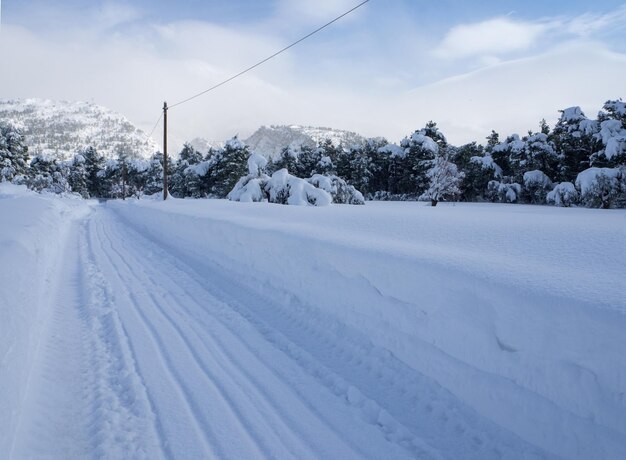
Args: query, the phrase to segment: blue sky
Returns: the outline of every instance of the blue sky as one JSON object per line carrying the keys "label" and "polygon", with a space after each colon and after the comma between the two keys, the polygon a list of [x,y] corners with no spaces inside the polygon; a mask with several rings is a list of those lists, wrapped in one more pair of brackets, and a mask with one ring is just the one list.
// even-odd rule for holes
{"label": "blue sky", "polygon": [[[394,142],[434,118],[454,143],[483,139],[492,128],[507,134],[535,129],[540,118],[555,119],[559,108],[578,104],[592,116],[607,98],[626,97],[626,3],[619,1],[585,2],[493,1],[473,2],[451,1],[372,0],[354,14],[249,75],[217,91],[177,109],[172,126],[175,143],[198,136],[218,140],[239,132],[243,137],[262,124],[306,124],[355,130],[367,135],[384,135]],[[353,6],[359,0],[187,1],[176,2],[51,0],[47,1],[4,0],[0,44],[6,59],[16,63],[9,72],[0,72],[0,97],[34,97],[91,100],[121,112],[149,131],[164,99],[173,103],[243,69]]]}

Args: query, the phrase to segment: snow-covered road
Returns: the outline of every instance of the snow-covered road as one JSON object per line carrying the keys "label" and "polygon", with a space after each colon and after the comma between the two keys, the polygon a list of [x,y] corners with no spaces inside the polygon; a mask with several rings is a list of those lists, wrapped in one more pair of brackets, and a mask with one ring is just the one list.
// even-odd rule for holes
{"label": "snow-covered road", "polygon": [[[251,209],[240,223],[229,202],[203,202],[214,218],[203,217],[195,203],[177,202],[168,207],[121,203],[91,204],[88,212],[72,212],[74,217],[58,238],[57,257],[49,257],[44,298],[38,297],[39,309],[29,344],[0,336],[3,369],[12,370],[19,361],[30,371],[23,377],[0,375],[0,380],[16,397],[0,397],[3,408],[1,446],[13,458],[329,458],[445,458],[449,459],[532,458],[618,458],[626,445],[622,418],[624,365],[613,359],[623,352],[624,339],[617,338],[624,321],[612,290],[597,299],[595,312],[584,313],[584,300],[575,293],[547,300],[554,306],[535,305],[536,295],[542,294],[541,274],[522,281],[535,287],[518,305],[505,295],[516,295],[512,287],[498,292],[502,279],[473,290],[455,267],[446,266],[445,278],[455,285],[438,297],[419,282],[438,283],[437,269],[426,252],[419,265],[408,244],[401,258],[381,243],[370,252],[359,247],[359,238],[378,233],[376,219],[364,230],[353,232],[354,245],[322,238],[326,214],[312,217],[318,237],[283,226],[285,234],[276,233],[261,207]],[[395,280],[383,277],[390,265],[417,283],[422,304],[407,287],[393,288]],[[20,288],[18,294],[1,297],[10,304],[23,305],[28,293]],[[464,297],[466,313],[454,305],[457,292]],[[364,264],[356,277],[348,272],[349,263]],[[563,299],[572,316],[560,317],[562,306],[553,299]],[[271,207],[269,213],[300,213],[283,207]],[[508,318],[517,307],[537,308]],[[497,300],[509,302],[508,307],[484,306]],[[594,339],[574,335],[583,326]],[[338,213],[328,219],[346,229]],[[609,265],[623,263],[619,250]],[[564,324],[546,336],[558,321]],[[546,257],[535,250],[532,258]],[[253,250],[247,238],[260,246]],[[344,293],[332,291],[342,285]],[[614,349],[601,349],[608,342]]]}

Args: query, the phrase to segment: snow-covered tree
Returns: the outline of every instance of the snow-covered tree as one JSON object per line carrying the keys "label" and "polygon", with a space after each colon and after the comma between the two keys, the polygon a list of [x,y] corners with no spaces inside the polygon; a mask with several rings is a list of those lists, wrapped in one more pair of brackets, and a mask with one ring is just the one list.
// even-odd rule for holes
{"label": "snow-covered tree", "polygon": [[84,166],[86,174],[85,178],[86,182],[87,191],[90,197],[103,197],[105,190],[104,172],[106,165],[105,157],[101,155],[93,147],[89,147],[81,153],[81,155],[84,161]]}
{"label": "snow-covered tree", "polygon": [[347,184],[345,180],[335,175],[326,175],[316,174],[306,180],[316,187],[326,191],[331,195],[333,203],[342,204],[362,205],[366,203],[363,196],[354,186]]}
{"label": "snow-covered tree", "polygon": [[488,199],[487,195],[488,185],[490,181],[500,179],[502,175],[502,169],[496,164],[491,155],[483,155],[472,156],[468,164],[464,170],[464,176],[461,185],[461,197],[466,201],[484,201]]}
{"label": "snow-covered tree", "polygon": [[0,181],[12,181],[19,177],[25,177],[28,171],[29,159],[28,149],[25,144],[22,136],[19,130],[8,124],[0,124]]}
{"label": "snow-covered tree", "polygon": [[547,194],[553,190],[553,184],[549,177],[540,170],[531,170],[533,171],[528,171],[523,174],[523,182],[524,186],[522,192],[522,197],[525,202],[533,204],[545,204]]}
{"label": "snow-covered tree", "polygon": [[429,182],[429,186],[425,193],[420,196],[420,200],[430,200],[432,206],[436,206],[438,202],[449,199],[453,199],[458,196],[461,192],[459,187],[464,174],[458,171],[457,166],[448,160],[445,155],[438,155],[433,161],[430,169],[428,170],[427,175]]}
{"label": "snow-covered tree", "polygon": [[247,161],[250,155],[248,147],[235,136],[227,142],[223,148],[211,151],[206,163],[198,165],[198,168],[203,167],[203,170],[197,170],[199,175],[203,176],[206,183],[211,194],[221,198],[226,197],[241,177],[245,175],[247,170]]}
{"label": "snow-covered tree", "polygon": [[143,191],[144,195],[152,195],[156,193],[161,193],[163,190],[163,165],[164,155],[160,152],[156,152],[149,161],[149,164],[145,173],[145,183]]}
{"label": "snow-covered tree", "polygon": [[511,182],[502,182],[495,180],[493,180],[488,183],[487,192],[487,196],[490,201],[505,203],[514,203],[518,202],[521,195],[522,188],[519,183]]}
{"label": "snow-covered tree", "polygon": [[180,198],[190,196],[197,197],[206,196],[207,191],[203,190],[201,177],[196,172],[195,167],[203,161],[202,154],[198,151],[189,143],[185,143],[173,168],[172,173],[171,190],[174,195]]}
{"label": "snow-covered tree", "polygon": [[575,184],[580,193],[580,200],[583,205],[587,207],[600,208],[607,209],[612,207],[621,197],[624,192],[624,183],[622,175],[623,171],[617,168],[599,168],[593,167],[585,170],[578,174]]}
{"label": "snow-covered tree", "polygon": [[571,107],[560,111],[561,116],[554,128],[551,139],[554,143],[558,157],[557,180],[573,182],[579,173],[590,167],[590,156],[600,150],[601,145],[596,135],[600,129],[598,121],[588,119],[579,107]]}
{"label": "snow-covered tree", "polygon": [[69,172],[68,181],[72,191],[80,195],[84,198],[89,198],[90,196],[88,185],[88,174],[85,159],[81,153],[74,156],[74,157],[69,166]]}
{"label": "snow-covered tree", "polygon": [[71,188],[68,181],[69,169],[65,164],[57,162],[56,158],[50,155],[38,155],[33,158],[31,162],[27,181],[29,188],[39,192],[44,191],[55,193],[63,193],[70,192]]}
{"label": "snow-covered tree", "polygon": [[552,205],[564,207],[569,207],[576,203],[579,197],[576,189],[573,183],[569,182],[562,182],[554,186],[553,190],[548,193],[546,199],[547,203]]}
{"label": "snow-covered tree", "polygon": [[[429,185],[429,179],[426,174],[431,167],[431,163],[440,152],[440,147],[437,141],[441,143],[445,142],[445,138],[435,128],[427,126],[423,129],[415,132],[409,137],[404,138],[400,146],[403,150],[394,150],[391,156],[390,163],[390,188],[392,193],[409,194],[415,196],[419,196],[426,191]],[[428,132],[432,135],[436,136],[436,140],[428,136]]]}

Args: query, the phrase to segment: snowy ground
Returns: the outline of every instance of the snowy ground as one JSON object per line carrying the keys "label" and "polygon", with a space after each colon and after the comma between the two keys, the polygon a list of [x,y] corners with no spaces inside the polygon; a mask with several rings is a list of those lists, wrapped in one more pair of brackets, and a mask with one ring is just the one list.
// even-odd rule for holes
{"label": "snowy ground", "polygon": [[369,203],[365,206],[294,207],[209,200],[186,200],[95,203],[33,195],[15,187],[0,185],[0,453],[9,458],[342,458],[439,458],[450,459],[533,458],[626,459],[626,212],[505,205],[442,205],[432,209],[422,203]]}

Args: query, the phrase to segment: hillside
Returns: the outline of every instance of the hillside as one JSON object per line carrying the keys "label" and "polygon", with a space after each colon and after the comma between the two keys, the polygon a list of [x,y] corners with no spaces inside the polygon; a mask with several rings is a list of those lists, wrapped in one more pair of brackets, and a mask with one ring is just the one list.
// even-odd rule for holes
{"label": "hillside", "polygon": [[88,102],[74,102],[39,99],[0,99],[0,122],[8,122],[20,128],[25,137],[26,143],[32,156],[39,154],[52,154],[63,160],[91,145],[107,157],[112,158],[121,146],[128,146],[133,156],[144,158],[148,157],[158,150],[158,145],[142,131],[137,128],[124,116],[96,104]]}

